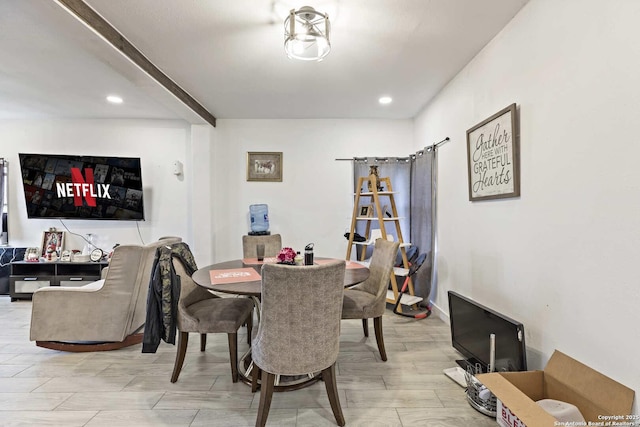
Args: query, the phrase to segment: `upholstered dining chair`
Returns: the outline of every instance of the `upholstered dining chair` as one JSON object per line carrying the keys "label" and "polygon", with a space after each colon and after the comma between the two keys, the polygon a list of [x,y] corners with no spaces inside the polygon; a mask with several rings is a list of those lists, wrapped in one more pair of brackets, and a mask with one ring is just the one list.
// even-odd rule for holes
{"label": "upholstered dining chair", "polygon": [[265,257],[276,257],[282,248],[281,234],[275,234],[271,235],[242,235],[243,251],[243,258],[257,258],[256,247],[257,244],[264,244],[265,248]]}
{"label": "upholstered dining chair", "polygon": [[335,366],[339,349],[340,323],[342,304],[345,268],[345,260],[338,261],[327,264],[307,266],[291,266],[276,264],[265,264],[262,268],[261,318],[257,332],[252,341],[252,357],[254,365],[252,372],[252,391],[256,390],[258,376],[261,371],[260,398],[256,426],[264,426],[269,413],[276,375],[303,375],[320,372],[324,381],[330,405],[338,425],[344,426],[345,422],[338,395],[335,376]]}
{"label": "upholstered dining chair", "polygon": [[176,274],[180,279],[180,295],[177,314],[178,346],[171,380],[172,384],[178,380],[185,358],[190,332],[200,334],[200,351],[205,351],[206,343],[206,337],[208,333],[226,333],[228,337],[229,353],[233,383],[238,381],[237,331],[243,323],[247,323],[247,335],[251,336],[254,303],[250,298],[218,297],[196,284],[186,270],[180,259],[174,257],[172,261]]}
{"label": "upholstered dining chair", "polygon": [[390,277],[399,247],[399,243],[378,238],[375,243],[373,254],[369,263],[370,275],[366,280],[349,288],[344,290],[344,301],[342,311],[342,319],[362,319],[364,335],[368,337],[368,319],[373,317],[376,340],[382,361],[386,361],[387,357],[384,345],[382,326],[382,319],[386,306],[386,292],[388,288]]}

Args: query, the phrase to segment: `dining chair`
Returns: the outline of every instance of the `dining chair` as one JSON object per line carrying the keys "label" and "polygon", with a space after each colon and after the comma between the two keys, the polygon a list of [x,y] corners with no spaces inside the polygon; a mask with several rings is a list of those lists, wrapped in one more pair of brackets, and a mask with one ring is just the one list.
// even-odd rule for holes
{"label": "dining chair", "polygon": [[368,338],[368,319],[373,317],[376,340],[382,361],[386,361],[387,357],[384,345],[382,325],[382,317],[386,308],[386,292],[388,288],[390,277],[399,247],[399,243],[382,239],[376,239],[373,253],[369,265],[370,275],[366,280],[349,288],[344,290],[344,301],[342,309],[342,319],[362,319],[364,334]]}
{"label": "dining chair", "polygon": [[281,234],[273,234],[271,235],[242,235],[243,251],[243,258],[257,258],[256,245],[259,244],[264,244],[265,248],[264,257],[276,257],[282,248]]}
{"label": "dining chair", "polygon": [[178,258],[173,258],[173,264],[176,274],[179,278],[181,287],[177,316],[178,345],[171,382],[175,383],[178,379],[184,362],[190,332],[200,333],[200,351],[205,351],[206,343],[206,334],[211,333],[227,333],[232,377],[234,383],[238,381],[237,331],[243,323],[247,323],[247,335],[251,336],[254,303],[250,298],[218,297],[196,284],[191,278]]}
{"label": "dining chair", "polygon": [[337,260],[328,264],[304,266],[292,266],[277,264],[266,264],[262,266],[261,303],[261,317],[257,332],[252,341],[251,349],[254,366],[252,372],[252,391],[256,390],[258,376],[261,372],[260,398],[256,426],[265,426],[269,412],[276,374],[294,376],[320,372],[327,392],[330,405],[338,425],[344,426],[345,422],[338,395],[335,374],[335,366],[339,349],[340,323],[344,285],[345,261]]}

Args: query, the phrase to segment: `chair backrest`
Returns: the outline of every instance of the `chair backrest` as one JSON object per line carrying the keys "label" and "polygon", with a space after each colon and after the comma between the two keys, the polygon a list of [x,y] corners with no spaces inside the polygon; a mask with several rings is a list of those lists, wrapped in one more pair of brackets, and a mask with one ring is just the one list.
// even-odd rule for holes
{"label": "chair backrest", "polygon": [[[120,245],[114,249],[105,278],[105,283],[101,290],[106,295],[119,295],[121,299],[124,295],[126,301],[122,301],[122,308],[127,310],[122,313],[127,319],[123,324],[124,328],[123,336],[127,336],[139,330],[144,324],[146,320],[146,307],[151,271],[157,247],[161,245],[176,243],[182,240],[176,237],[170,237],[143,246],[129,245]],[[114,320],[119,318],[115,315]]]}
{"label": "chair backrest", "polygon": [[242,235],[243,249],[243,258],[257,258],[256,247],[257,244],[265,244],[265,257],[276,257],[282,248],[281,234],[274,234],[272,235]]}
{"label": "chair backrest", "polygon": [[258,332],[252,343],[252,359],[262,369],[273,374],[300,375],[325,369],[335,363],[339,349],[340,322],[343,301],[345,260],[336,261],[328,264],[305,266],[292,266],[276,264],[266,264],[262,266],[261,314]]}
{"label": "chair backrest", "polygon": [[390,277],[399,247],[399,242],[395,242],[382,239],[378,239],[375,243],[373,254],[369,265],[370,275],[365,281],[356,285],[351,288],[360,290],[376,296],[376,304],[384,304],[386,297],[386,292],[389,283]]}
{"label": "chair backrest", "polygon": [[178,309],[177,326],[180,331],[187,332],[193,332],[197,331],[197,326],[193,324],[194,321],[191,316],[185,316],[187,307],[197,302],[213,298],[217,298],[217,296],[211,293],[194,282],[191,276],[187,272],[181,260],[173,256],[172,261],[176,275],[180,277],[180,296],[178,304]]}

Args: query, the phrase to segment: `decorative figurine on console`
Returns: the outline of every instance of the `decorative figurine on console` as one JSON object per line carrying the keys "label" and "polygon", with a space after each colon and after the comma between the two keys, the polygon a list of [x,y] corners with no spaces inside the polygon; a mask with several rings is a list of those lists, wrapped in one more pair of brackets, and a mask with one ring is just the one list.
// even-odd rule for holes
{"label": "decorative figurine on console", "polygon": [[36,247],[30,247],[25,250],[24,261],[31,262],[39,262],[40,253],[40,249]]}
{"label": "decorative figurine on console", "polygon": [[[376,183],[377,191],[383,191],[383,188],[380,182],[379,174],[377,165],[371,165],[369,171],[369,175],[374,175],[376,179]],[[370,180],[368,183],[368,190],[372,192],[372,185]]]}
{"label": "decorative figurine on console", "polygon": [[55,243],[51,243],[47,246],[46,251],[46,255],[45,259],[48,261],[56,261],[58,258],[57,252],[57,248]]}

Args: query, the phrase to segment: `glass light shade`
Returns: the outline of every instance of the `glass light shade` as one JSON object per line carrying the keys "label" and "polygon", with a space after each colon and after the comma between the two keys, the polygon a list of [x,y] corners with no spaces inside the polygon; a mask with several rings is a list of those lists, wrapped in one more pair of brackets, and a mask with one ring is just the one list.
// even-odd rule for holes
{"label": "glass light shade", "polygon": [[327,15],[316,11],[311,7],[305,6],[297,10],[292,9],[289,15],[285,20],[284,24],[285,30],[285,50],[289,58],[310,61],[320,61],[328,54],[331,48],[329,36],[330,36],[330,23]]}

